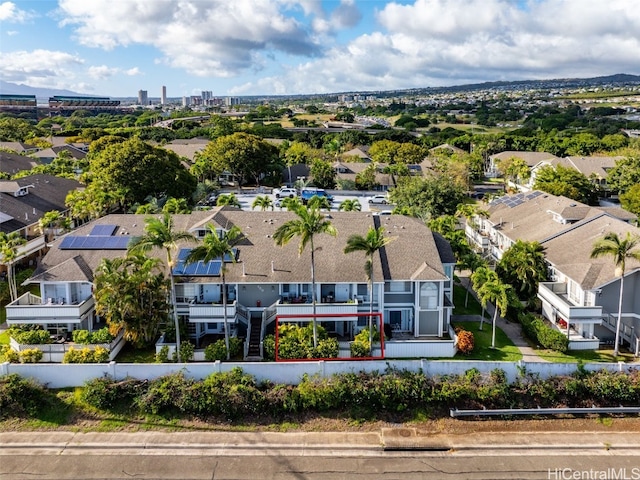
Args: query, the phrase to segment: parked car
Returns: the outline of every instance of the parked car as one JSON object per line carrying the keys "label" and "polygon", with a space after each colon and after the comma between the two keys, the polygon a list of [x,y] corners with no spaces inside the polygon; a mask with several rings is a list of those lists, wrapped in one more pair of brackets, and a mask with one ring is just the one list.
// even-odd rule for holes
{"label": "parked car", "polygon": [[385,205],[389,203],[389,198],[385,195],[375,195],[369,199],[368,202],[370,204],[381,204]]}
{"label": "parked car", "polygon": [[273,192],[276,198],[294,198],[298,196],[298,194],[297,189],[284,186],[277,189],[274,189]]}
{"label": "parked car", "polygon": [[327,198],[330,203],[333,202],[333,196],[329,195],[324,189],[303,189],[301,193],[301,199],[303,204],[306,205],[310,199],[314,197],[314,196],[323,197]]}

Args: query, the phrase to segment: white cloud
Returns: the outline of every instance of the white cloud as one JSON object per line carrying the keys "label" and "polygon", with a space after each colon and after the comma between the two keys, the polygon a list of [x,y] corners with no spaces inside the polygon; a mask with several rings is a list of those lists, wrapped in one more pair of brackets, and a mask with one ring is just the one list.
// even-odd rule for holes
{"label": "white cloud", "polygon": [[87,73],[89,77],[95,80],[103,80],[119,75],[134,76],[142,74],[137,66],[130,69],[126,70],[122,69],[118,67],[109,67],[105,65],[98,66],[92,66],[87,69]]}
{"label": "white cloud", "polygon": [[65,18],[60,25],[74,25],[76,40],[83,45],[110,50],[120,46],[138,44],[155,46],[163,55],[162,62],[173,67],[181,68],[194,75],[221,77],[234,75],[241,71],[259,66],[261,59],[271,51],[297,56],[317,56],[320,49],[306,27],[291,16],[281,13],[279,9],[285,10],[296,2],[260,0],[218,0],[206,2],[195,0],[132,0],[118,3],[115,9],[111,0],[60,0],[60,9]]}
{"label": "white cloud", "polygon": [[626,0],[611,0],[606,3],[593,0],[546,0],[530,1],[522,10],[516,1],[504,0],[417,0],[411,4],[390,3],[377,12],[377,19],[384,30],[360,36],[345,45],[330,49],[324,57],[292,68],[282,76],[264,83],[265,88],[286,79],[289,93],[301,92],[333,92],[354,90],[376,90],[457,84],[483,81],[604,75],[616,73],[639,73],[640,31],[640,10]]}
{"label": "white cloud", "polygon": [[24,83],[34,87],[69,88],[76,80],[75,70],[85,62],[80,57],[64,52],[39,49],[31,51],[17,51],[1,54],[0,59],[0,77],[5,81],[17,83]]}
{"label": "white cloud", "polygon": [[0,5],[0,21],[11,23],[24,23],[34,17],[33,13],[18,8],[15,3],[11,2],[2,2]]}

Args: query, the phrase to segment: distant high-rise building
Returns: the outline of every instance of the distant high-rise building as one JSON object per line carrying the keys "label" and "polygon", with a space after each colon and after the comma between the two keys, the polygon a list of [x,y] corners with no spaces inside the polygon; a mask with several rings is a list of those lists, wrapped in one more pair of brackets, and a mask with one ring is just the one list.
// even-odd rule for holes
{"label": "distant high-rise building", "polygon": [[139,90],[138,93],[138,104],[141,105],[148,105],[148,92],[145,90]]}
{"label": "distant high-rise building", "polygon": [[185,107],[189,106],[189,97],[185,96],[183,96],[182,99],[182,106]]}
{"label": "distant high-rise building", "polygon": [[164,105],[166,105],[167,101],[166,92],[166,86],[162,86],[161,100],[161,104]]}
{"label": "distant high-rise building", "polygon": [[240,99],[237,97],[226,97],[225,101],[226,105],[226,106],[230,106],[239,105],[240,103]]}

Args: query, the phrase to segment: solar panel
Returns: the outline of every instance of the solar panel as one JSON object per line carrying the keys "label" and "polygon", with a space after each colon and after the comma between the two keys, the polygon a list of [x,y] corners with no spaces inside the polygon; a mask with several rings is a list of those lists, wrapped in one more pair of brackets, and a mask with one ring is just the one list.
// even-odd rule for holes
{"label": "solar panel", "polygon": [[60,249],[69,249],[71,245],[75,238],[76,237],[70,236],[68,236],[63,238],[59,246]]}
{"label": "solar panel", "polygon": [[207,264],[206,264],[201,261],[198,261],[196,265],[196,270],[195,275],[199,276],[206,275],[207,275],[208,269],[208,261]]}
{"label": "solar panel", "polygon": [[94,236],[112,236],[118,227],[115,225],[97,225],[95,226],[94,226],[89,235]]}
{"label": "solar panel", "polygon": [[219,276],[221,272],[222,264],[222,262],[217,261],[213,261],[208,263],[208,270],[207,274],[210,276]]}
{"label": "solar panel", "polygon": [[191,251],[191,249],[184,248],[179,251],[177,260],[180,261],[185,261]]}
{"label": "solar panel", "polygon": [[129,236],[90,236],[73,236],[65,237],[60,244],[59,248],[63,250],[71,249],[80,250],[99,250],[103,249],[108,250],[126,250],[129,243],[133,237]]}

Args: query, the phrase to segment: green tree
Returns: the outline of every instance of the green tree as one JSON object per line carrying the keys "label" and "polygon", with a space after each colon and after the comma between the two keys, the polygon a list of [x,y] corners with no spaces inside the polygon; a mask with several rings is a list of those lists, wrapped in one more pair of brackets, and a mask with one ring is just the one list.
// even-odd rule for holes
{"label": "green tree", "polygon": [[[495,281],[499,280],[497,274],[486,265],[476,268],[475,272],[471,276],[471,280],[472,286],[477,295],[482,285],[490,281]],[[482,330],[485,316],[486,305],[482,304],[482,308],[480,328],[478,329]]]}
{"label": "green tree", "polygon": [[15,301],[18,297],[18,291],[15,278],[15,263],[18,258],[18,249],[27,243],[26,239],[22,237],[19,233],[14,231],[8,234],[0,231],[0,253],[2,256],[2,264],[7,267],[7,278],[9,286],[10,297],[11,301]]}
{"label": "green tree", "polygon": [[191,209],[188,205],[186,199],[182,198],[179,199],[171,197],[166,200],[166,201],[162,208],[162,211],[167,213],[174,214],[186,214],[191,213]]}
{"label": "green tree", "polygon": [[318,151],[314,149],[306,143],[302,142],[294,141],[284,150],[283,155],[284,162],[288,169],[288,180],[289,184],[292,184],[291,167],[295,165],[311,163],[312,159],[318,156]]}
{"label": "green tree", "polygon": [[377,169],[376,164],[373,163],[368,165],[365,169],[360,172],[356,174],[355,180],[356,188],[359,190],[374,190],[379,184],[376,179]]}
{"label": "green tree", "polygon": [[640,183],[631,186],[625,193],[623,193],[619,196],[622,207],[628,211],[640,217]]}
{"label": "green tree", "polygon": [[71,228],[71,219],[55,209],[51,211],[45,212],[38,222],[38,231],[45,236],[45,241],[48,242],[51,238],[51,231],[61,230],[66,231]]}
{"label": "green tree", "polygon": [[379,163],[388,164],[396,163],[396,157],[402,144],[398,142],[390,140],[380,140],[373,142],[368,153],[373,160]]}
{"label": "green tree", "polygon": [[180,329],[178,316],[176,307],[175,288],[173,272],[174,263],[173,258],[173,253],[178,249],[178,242],[195,242],[196,240],[193,235],[185,231],[175,231],[173,221],[171,214],[165,212],[161,218],[149,217],[145,219],[144,235],[134,239],[129,246],[129,251],[135,252],[147,252],[154,249],[160,249],[166,251],[166,267],[169,273],[170,283],[171,306],[176,334],[176,352],[178,361],[180,361]]}
{"label": "green tree", "polygon": [[340,205],[338,209],[340,211],[361,211],[362,208],[360,202],[356,199],[345,199]]}
{"label": "green tree", "polygon": [[544,252],[544,247],[538,242],[531,242],[519,240],[505,251],[496,268],[496,272],[503,282],[512,286],[515,290],[520,300],[530,303],[536,298],[539,283],[547,280],[547,269]]}
{"label": "green tree", "polygon": [[223,194],[218,196],[216,203],[217,206],[231,206],[235,207],[240,208],[241,206],[240,202],[234,193],[230,193],[228,194]]}
{"label": "green tree", "polygon": [[190,251],[186,259],[186,263],[194,263],[200,261],[207,262],[218,260],[222,261],[221,271],[222,289],[224,330],[225,334],[225,342],[227,353],[227,360],[230,360],[229,333],[228,329],[227,308],[226,269],[225,263],[227,258],[234,264],[236,261],[236,255],[234,249],[243,238],[243,235],[239,227],[234,226],[229,230],[219,235],[214,225],[208,225],[209,230],[205,235],[201,244]]}
{"label": "green tree", "polygon": [[509,305],[509,292],[511,286],[504,284],[499,278],[495,277],[482,284],[477,291],[480,300],[484,309],[490,301],[495,305],[492,328],[492,343],[491,347],[495,349],[496,322],[497,324],[498,310],[502,316],[506,315],[507,309]]}
{"label": "green tree", "polygon": [[[151,146],[138,139],[134,138],[123,142],[109,144],[94,154],[90,154],[90,166],[92,182],[88,188],[104,192],[113,192],[121,189],[127,193],[127,204],[142,203],[148,197],[165,197],[188,198],[195,189],[197,181],[182,165],[178,156],[174,153],[168,150]],[[103,137],[93,145],[109,137]]]}
{"label": "green tree", "polygon": [[26,120],[9,117],[0,117],[0,141],[10,141],[23,142],[29,138],[36,129],[31,123]]}
{"label": "green tree", "polygon": [[563,195],[578,201],[592,205],[597,204],[599,193],[598,187],[583,174],[575,169],[559,165],[556,167],[546,166],[539,169],[534,182],[533,188],[539,190],[544,191],[553,195]]}
{"label": "green tree", "polygon": [[515,157],[511,157],[497,162],[497,167],[499,171],[505,178],[505,180],[509,180],[517,185],[523,180],[530,178],[531,174],[530,168],[522,158]]}
{"label": "green tree", "polygon": [[198,157],[196,162],[199,166],[200,172],[205,173],[212,178],[216,178],[225,171],[234,175],[239,185],[243,185],[250,178],[259,186],[262,177],[270,171],[273,164],[278,161],[278,149],[274,146],[257,136],[245,133],[238,132],[217,138],[208,144]]}
{"label": "green tree", "polygon": [[442,215],[451,215],[455,213],[457,205],[463,202],[466,197],[464,189],[454,183],[450,178],[430,176],[422,178],[415,176],[399,178],[397,187],[390,191],[391,202],[401,211],[405,211],[412,216],[424,216],[432,218]]}
{"label": "green tree", "polygon": [[169,319],[170,306],[167,301],[169,285],[160,268],[160,259],[148,258],[141,254],[129,252],[125,258],[103,259],[96,270],[94,295],[96,302],[96,312],[107,321],[110,333],[116,335],[123,329],[125,339],[138,347],[154,343],[161,325]]}
{"label": "green tree", "polygon": [[262,212],[270,208],[272,211],[274,208],[273,200],[268,196],[266,195],[262,195],[264,196],[257,196],[252,204],[252,209],[255,209],[257,206]]}
{"label": "green tree", "polygon": [[472,283],[471,278],[478,269],[482,267],[487,267],[487,263],[477,254],[471,251],[463,256],[458,262],[458,266],[460,270],[469,270],[471,273],[469,281],[466,286],[465,303],[465,309],[468,305],[468,300],[471,283]]}
{"label": "green tree", "polygon": [[[374,279],[374,263],[373,258],[378,252],[392,241],[392,238],[385,236],[385,227],[376,228],[370,227],[366,235],[364,236],[356,234],[352,235],[348,238],[346,246],[343,253],[348,254],[354,252],[363,252],[366,258],[365,267],[365,271],[369,284],[370,315],[373,313]],[[372,348],[373,336],[372,314],[369,317],[369,346]]]}
{"label": "green tree", "polygon": [[[315,252],[314,239],[316,235],[327,234],[336,237],[337,231],[332,224],[319,209],[311,206],[299,207],[295,212],[298,218],[286,222],[276,229],[273,236],[276,245],[283,246],[287,244],[295,237],[300,237],[298,253],[302,254],[308,244],[310,248],[311,260],[312,296],[313,314],[316,315],[316,287],[315,264]],[[314,348],[317,348],[317,335],[316,320],[314,316],[313,322],[314,342]]]}
{"label": "green tree", "polygon": [[591,258],[605,257],[612,257],[616,268],[616,276],[620,276],[620,284],[619,301],[615,340],[614,356],[618,356],[619,350],[620,330],[622,315],[622,307],[624,287],[624,277],[626,269],[626,260],[633,259],[640,261],[640,250],[637,248],[640,243],[640,237],[627,232],[626,236],[622,238],[613,232],[609,232],[602,238],[595,242],[591,254]]}
{"label": "green tree", "polygon": [[315,158],[312,162],[310,173],[313,179],[313,184],[320,188],[331,189],[335,188],[335,181],[336,173],[331,163],[327,161]]}
{"label": "green tree", "polygon": [[615,166],[608,172],[607,179],[607,184],[615,191],[622,193],[627,192],[633,185],[640,184],[640,148],[633,149],[629,148],[618,153],[624,157],[616,161]]}
{"label": "green tree", "polygon": [[285,208],[289,211],[295,211],[299,208],[303,206],[302,202],[299,197],[296,197],[292,198],[288,197],[280,200],[280,209]]}

